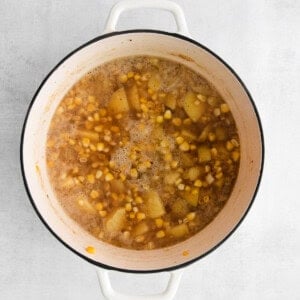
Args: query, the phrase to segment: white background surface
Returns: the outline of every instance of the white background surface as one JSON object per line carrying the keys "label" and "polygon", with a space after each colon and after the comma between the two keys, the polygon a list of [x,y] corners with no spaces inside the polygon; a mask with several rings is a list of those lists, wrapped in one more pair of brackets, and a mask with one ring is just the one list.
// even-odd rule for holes
{"label": "white background surface", "polygon": [[[213,253],[186,269],[176,299],[300,299],[300,199],[299,195],[300,179],[300,132],[300,1],[294,0],[211,0],[177,1],[184,9],[190,31],[194,39],[209,47],[231,65],[241,77],[251,92],[261,116],[264,130],[266,151],[265,169],[261,187],[250,213],[232,237]],[[21,180],[19,157],[19,145],[22,123],[31,98],[45,76],[54,65],[72,50],[101,33],[110,8],[115,1],[91,0],[12,1],[0,0],[0,206],[0,299],[103,299],[99,289],[94,267],[73,254],[59,243],[47,230],[38,219],[29,202]],[[162,291],[167,278],[167,274],[141,275],[132,275],[124,273],[115,273],[111,276],[116,289],[137,294]],[[176,26],[169,13],[153,10],[139,10],[123,14],[119,29],[138,28],[154,28],[172,31]]]}

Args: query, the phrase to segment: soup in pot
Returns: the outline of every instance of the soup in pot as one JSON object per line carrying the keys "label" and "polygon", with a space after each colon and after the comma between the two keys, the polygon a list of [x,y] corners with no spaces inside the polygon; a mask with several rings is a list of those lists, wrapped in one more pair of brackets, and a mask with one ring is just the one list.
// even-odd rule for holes
{"label": "soup in pot", "polygon": [[65,211],[89,233],[103,241],[121,247],[133,249],[154,249],[169,246],[189,238],[201,230],[216,217],[230,196],[238,173],[240,154],[239,138],[237,128],[229,106],[213,86],[197,73],[183,65],[173,61],[155,57],[143,56],[133,56],[111,61],[98,67],[87,74],[74,85],[62,99],[53,116],[48,133],[46,155],[49,178],[55,193]]}

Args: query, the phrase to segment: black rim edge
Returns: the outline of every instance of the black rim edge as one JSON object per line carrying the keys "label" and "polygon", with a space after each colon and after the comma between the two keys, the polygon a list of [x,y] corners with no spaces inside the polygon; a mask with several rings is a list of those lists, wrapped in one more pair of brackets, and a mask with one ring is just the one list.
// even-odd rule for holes
{"label": "black rim edge", "polygon": [[[20,154],[21,170],[24,186],[31,204],[41,221],[57,240],[74,253],[88,262],[104,269],[130,273],[154,273],[170,271],[186,267],[211,253],[224,243],[236,230],[240,225],[248,213],[253,204],[260,186],[264,165],[265,151],[264,138],[261,120],[257,108],[251,95],[245,84],[233,69],[219,56],[202,44],[190,38],[178,34],[158,30],[142,29],[134,29],[136,30],[117,31],[102,35],[95,38],[82,45],[71,52],[62,59],[48,74],[41,83],[34,95],[29,105],[22,128],[20,143]],[[251,201],[245,212],[239,221],[227,236],[226,236],[215,246],[205,253],[195,258],[184,263],[169,267],[160,269],[148,270],[137,270],[125,269],[114,267],[100,263],[78,252],[64,241],[55,233],[44,219],[37,208],[31,194],[26,180],[23,157],[23,149],[24,137],[27,121],[36,98],[42,88],[50,76],[55,72],[58,67],[74,54],[89,45],[106,38],[118,35],[127,34],[129,33],[154,33],[171,36],[187,41],[207,51],[222,63],[231,72],[241,85],[245,91],[251,103],[255,113],[259,127],[260,133],[262,150],[261,155],[261,162],[260,171],[256,187],[253,194]]]}

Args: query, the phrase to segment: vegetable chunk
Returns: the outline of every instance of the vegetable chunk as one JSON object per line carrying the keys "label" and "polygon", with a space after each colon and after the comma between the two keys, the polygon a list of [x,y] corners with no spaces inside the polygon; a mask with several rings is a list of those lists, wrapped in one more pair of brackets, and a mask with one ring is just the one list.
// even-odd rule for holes
{"label": "vegetable chunk", "polygon": [[188,91],[190,92],[187,92],[184,98],[183,106],[186,113],[190,118],[193,122],[197,122],[205,112],[206,110],[206,103],[204,103],[198,100],[195,93]]}
{"label": "vegetable chunk", "polygon": [[106,228],[107,232],[112,233],[118,232],[124,228],[126,224],[126,213],[125,208],[119,208],[111,214],[107,219],[106,224]]}
{"label": "vegetable chunk", "polygon": [[146,208],[146,215],[151,218],[157,218],[165,214],[165,209],[161,200],[157,192],[155,191],[149,191],[145,193],[145,197],[146,203],[145,202]]}
{"label": "vegetable chunk", "polygon": [[125,89],[122,87],[113,93],[110,101],[108,105],[108,110],[115,114],[120,113],[125,113],[129,111],[129,105],[127,99],[126,92],[125,94]]}

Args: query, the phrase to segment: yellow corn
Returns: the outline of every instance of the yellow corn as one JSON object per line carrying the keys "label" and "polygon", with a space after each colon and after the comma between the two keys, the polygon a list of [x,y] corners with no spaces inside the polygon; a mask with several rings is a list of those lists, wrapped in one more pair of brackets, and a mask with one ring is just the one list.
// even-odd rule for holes
{"label": "yellow corn", "polygon": [[157,232],[156,235],[157,238],[161,238],[165,237],[165,232],[162,230],[161,230]]}
{"label": "yellow corn", "polygon": [[88,248],[87,246],[85,250],[90,254],[94,254],[96,252],[94,247],[90,246],[88,246]]}

